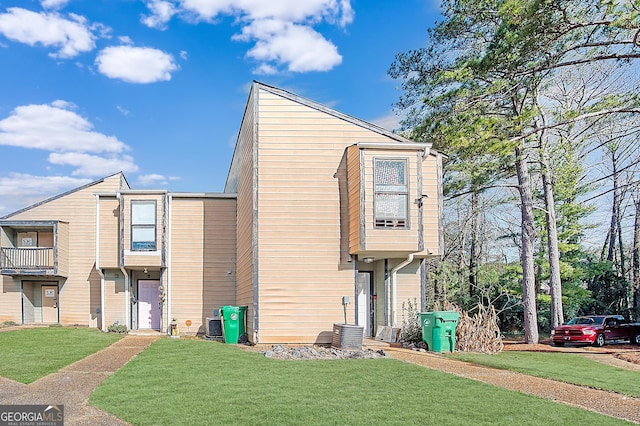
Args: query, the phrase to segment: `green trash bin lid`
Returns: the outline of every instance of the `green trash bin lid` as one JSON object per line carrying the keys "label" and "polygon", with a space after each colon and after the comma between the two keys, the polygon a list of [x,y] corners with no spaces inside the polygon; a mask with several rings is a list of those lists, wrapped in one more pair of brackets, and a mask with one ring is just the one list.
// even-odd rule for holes
{"label": "green trash bin lid", "polygon": [[434,313],[436,318],[444,322],[456,322],[459,320],[460,316],[459,312],[453,311],[435,311]]}

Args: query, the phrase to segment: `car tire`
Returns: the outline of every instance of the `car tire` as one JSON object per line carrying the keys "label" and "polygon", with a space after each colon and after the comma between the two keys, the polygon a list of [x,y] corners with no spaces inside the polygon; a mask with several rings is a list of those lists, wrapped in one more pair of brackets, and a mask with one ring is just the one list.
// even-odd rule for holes
{"label": "car tire", "polygon": [[601,347],[604,346],[606,342],[604,334],[600,333],[599,335],[598,333],[594,341],[593,345],[597,347]]}
{"label": "car tire", "polygon": [[553,342],[553,345],[559,347],[561,347],[565,345],[565,342]]}
{"label": "car tire", "polygon": [[640,345],[640,333],[639,333],[635,335],[631,341],[631,343],[638,345]]}

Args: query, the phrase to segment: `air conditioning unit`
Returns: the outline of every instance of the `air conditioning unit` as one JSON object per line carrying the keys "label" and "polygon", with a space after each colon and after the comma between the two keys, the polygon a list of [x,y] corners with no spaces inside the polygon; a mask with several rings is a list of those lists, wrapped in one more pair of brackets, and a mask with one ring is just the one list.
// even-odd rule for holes
{"label": "air conditioning unit", "polygon": [[333,329],[332,346],[341,349],[355,349],[359,350],[362,349],[364,326],[341,324],[334,324]]}
{"label": "air conditioning unit", "polygon": [[222,329],[221,317],[214,317],[212,318],[206,318],[205,325],[205,336],[209,338],[222,339],[223,336]]}

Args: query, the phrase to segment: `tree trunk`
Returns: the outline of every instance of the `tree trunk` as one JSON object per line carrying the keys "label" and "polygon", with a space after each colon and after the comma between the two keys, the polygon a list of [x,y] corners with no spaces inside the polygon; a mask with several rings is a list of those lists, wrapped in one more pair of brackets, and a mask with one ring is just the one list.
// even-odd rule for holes
{"label": "tree trunk", "polygon": [[562,285],[561,280],[557,228],[554,192],[548,154],[544,147],[540,151],[540,156],[543,187],[546,213],[546,222],[549,270],[550,275],[549,281],[551,300],[551,328],[561,325],[564,321],[562,299]]}
{"label": "tree trunk", "polygon": [[476,293],[477,289],[478,248],[479,240],[479,225],[478,194],[475,190],[471,195],[471,233],[469,265],[469,297]]}
{"label": "tree trunk", "polygon": [[528,167],[527,160],[523,154],[522,150],[519,146],[515,151],[516,159],[516,166],[521,204],[521,258],[523,273],[522,279],[525,338],[525,343],[536,344],[539,342],[535,287],[534,254],[535,230],[533,210],[533,201],[530,184],[530,175]]}
{"label": "tree trunk", "polygon": [[617,229],[619,225],[618,220],[619,215],[618,210],[620,204],[618,186],[618,179],[617,166],[615,152],[612,152],[612,168],[613,190],[613,197],[610,226],[608,234],[609,239],[608,244],[607,260],[614,263],[615,255],[615,250],[617,233]]}
{"label": "tree trunk", "polygon": [[634,232],[632,261],[633,275],[633,308],[635,319],[635,321],[640,321],[640,189],[636,190],[635,211]]}

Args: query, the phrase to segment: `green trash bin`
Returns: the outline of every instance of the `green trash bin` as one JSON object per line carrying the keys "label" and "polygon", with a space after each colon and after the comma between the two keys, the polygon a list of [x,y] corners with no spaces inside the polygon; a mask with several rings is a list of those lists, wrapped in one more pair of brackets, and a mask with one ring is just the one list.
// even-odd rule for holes
{"label": "green trash bin", "polygon": [[239,337],[241,309],[236,306],[221,306],[219,311],[222,322],[223,339],[226,344],[237,344]]}
{"label": "green trash bin", "polygon": [[455,311],[436,311],[432,312],[426,312],[420,313],[420,317],[422,326],[422,340],[427,344],[428,350],[436,352],[453,352],[455,347],[455,332],[460,315]]}

